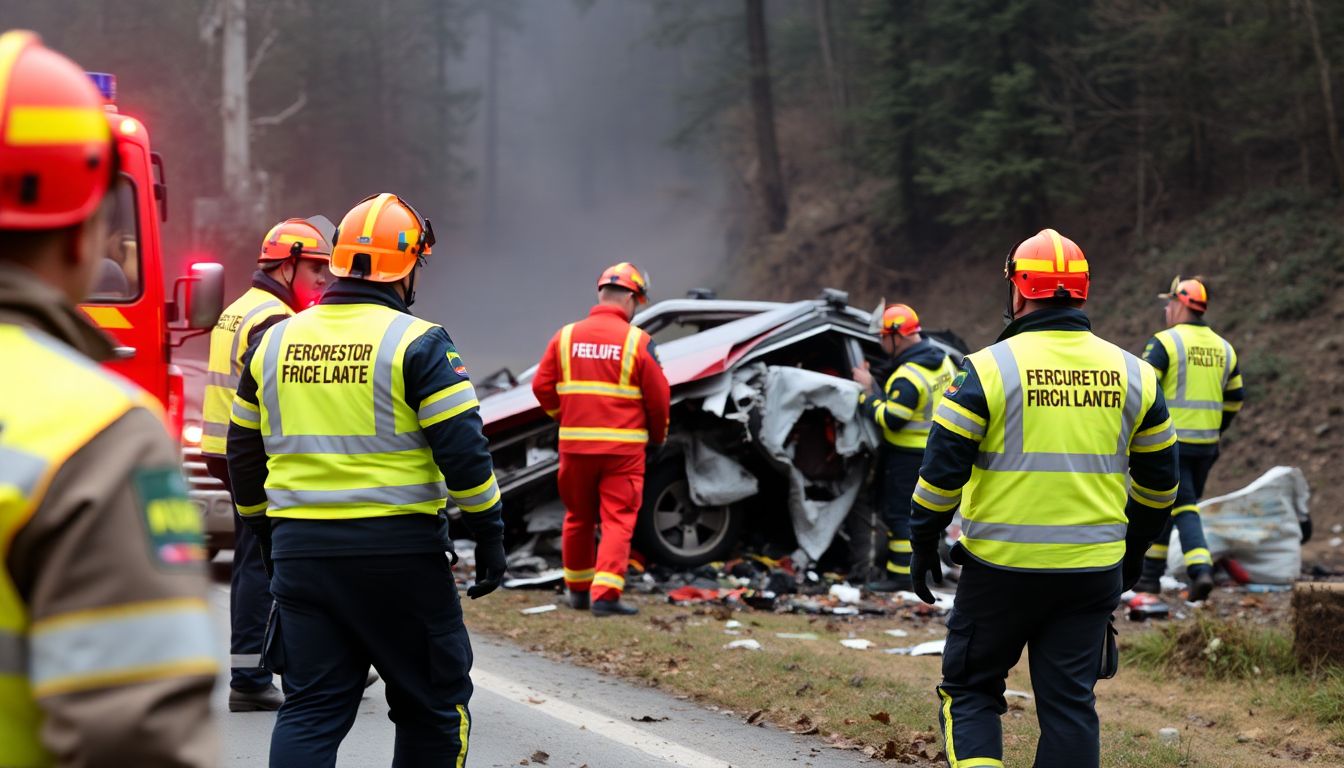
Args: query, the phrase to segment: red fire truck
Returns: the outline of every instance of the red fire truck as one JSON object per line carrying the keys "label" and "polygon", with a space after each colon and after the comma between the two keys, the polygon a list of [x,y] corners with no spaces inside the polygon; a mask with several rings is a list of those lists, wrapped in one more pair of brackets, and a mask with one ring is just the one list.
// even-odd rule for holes
{"label": "red fire truck", "polygon": [[115,76],[102,73],[89,74],[107,100],[107,115],[119,151],[120,173],[113,192],[117,197],[117,218],[90,298],[79,308],[117,342],[117,359],[106,364],[157,397],[164,405],[171,434],[181,440],[184,407],[182,371],[172,364],[172,351],[185,336],[207,332],[216,322],[224,304],[223,266],[207,262],[191,264],[187,275],[175,278],[170,286],[165,286],[165,267],[160,238],[160,223],[167,220],[167,186],[161,154],[152,151],[147,129],[141,121],[117,111]]}

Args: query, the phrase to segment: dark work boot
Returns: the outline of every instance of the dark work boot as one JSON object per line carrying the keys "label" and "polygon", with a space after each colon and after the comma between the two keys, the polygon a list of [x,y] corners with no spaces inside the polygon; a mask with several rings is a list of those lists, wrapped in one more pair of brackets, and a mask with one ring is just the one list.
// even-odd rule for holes
{"label": "dark work boot", "polygon": [[229,702],[229,712],[274,711],[279,709],[284,702],[284,694],[272,684],[255,691],[240,691],[236,689],[230,689]]}
{"label": "dark work boot", "polygon": [[1134,585],[1133,590],[1139,593],[1147,593],[1157,595],[1161,593],[1160,577],[1152,577],[1145,575],[1140,578]]}
{"label": "dark work boot", "polygon": [[590,606],[590,596],[589,592],[583,592],[569,591],[567,596],[569,606],[576,610],[588,610]]}
{"label": "dark work boot", "polygon": [[1188,598],[1190,602],[1200,602],[1206,600],[1211,593],[1214,587],[1214,580],[1211,571],[1204,567],[1197,572],[1190,575],[1191,579]]}
{"label": "dark work boot", "polygon": [[598,617],[617,616],[628,616],[637,614],[639,611],[637,607],[629,604],[624,603],[618,599],[609,600],[601,600],[593,601],[591,605],[591,611],[593,615]]}
{"label": "dark work boot", "polygon": [[902,591],[912,591],[913,585],[911,578],[907,575],[889,574],[888,574],[881,580],[870,582],[865,585],[869,591],[877,593],[892,593]]}

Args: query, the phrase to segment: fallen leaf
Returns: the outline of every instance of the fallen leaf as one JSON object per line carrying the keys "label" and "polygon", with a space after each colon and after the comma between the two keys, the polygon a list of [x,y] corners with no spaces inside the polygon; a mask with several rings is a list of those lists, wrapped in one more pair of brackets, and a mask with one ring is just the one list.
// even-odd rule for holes
{"label": "fallen leaf", "polygon": [[538,750],[531,755],[531,761],[540,765],[546,765],[550,755],[543,751]]}
{"label": "fallen leaf", "polygon": [[650,715],[645,715],[641,717],[631,717],[631,720],[635,722],[648,723],[660,722],[669,720],[670,718],[665,716],[656,718]]}
{"label": "fallen leaf", "polygon": [[532,697],[528,697],[527,702],[531,704],[538,705],[545,703],[546,700],[542,698]]}
{"label": "fallen leaf", "polygon": [[812,689],[812,685],[809,681],[795,691],[795,695],[800,697]]}
{"label": "fallen leaf", "polygon": [[881,754],[884,759],[890,760],[905,756],[903,752],[893,740],[888,740],[884,746]]}
{"label": "fallen leaf", "polygon": [[756,710],[749,715],[746,719],[746,722],[750,724],[754,724],[761,719],[764,713],[764,710]]}
{"label": "fallen leaf", "polygon": [[871,713],[869,716],[871,720],[879,722],[883,724],[891,724],[891,717],[889,713],[885,711],[881,711],[876,713]]}

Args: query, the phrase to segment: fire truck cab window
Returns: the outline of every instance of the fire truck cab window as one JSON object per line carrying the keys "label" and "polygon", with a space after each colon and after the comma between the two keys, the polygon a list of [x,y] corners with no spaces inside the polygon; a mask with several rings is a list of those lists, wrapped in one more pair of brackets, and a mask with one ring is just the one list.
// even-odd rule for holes
{"label": "fire truck cab window", "polygon": [[137,189],[131,178],[123,173],[119,179],[114,193],[117,197],[113,219],[110,223],[108,240],[103,260],[99,267],[89,301],[95,303],[128,303],[138,298],[141,292],[141,263],[139,231],[137,209]]}

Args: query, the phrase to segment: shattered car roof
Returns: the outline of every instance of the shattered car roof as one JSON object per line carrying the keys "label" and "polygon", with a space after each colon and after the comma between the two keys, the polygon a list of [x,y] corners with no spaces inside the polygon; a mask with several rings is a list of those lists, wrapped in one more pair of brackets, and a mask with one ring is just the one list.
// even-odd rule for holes
{"label": "shattered car roof", "polygon": [[[788,303],[753,301],[701,300],[676,300],[660,302],[635,316],[634,325],[655,332],[673,323],[690,324],[721,323],[686,336],[657,344],[657,354],[672,389],[724,372],[767,337],[787,329],[791,325],[805,325],[811,320],[824,318],[848,326],[857,333],[866,333],[870,313],[818,299]],[[542,411],[531,390],[530,381],[534,368],[519,375],[519,386],[481,398],[481,414],[487,434],[536,417]]]}

